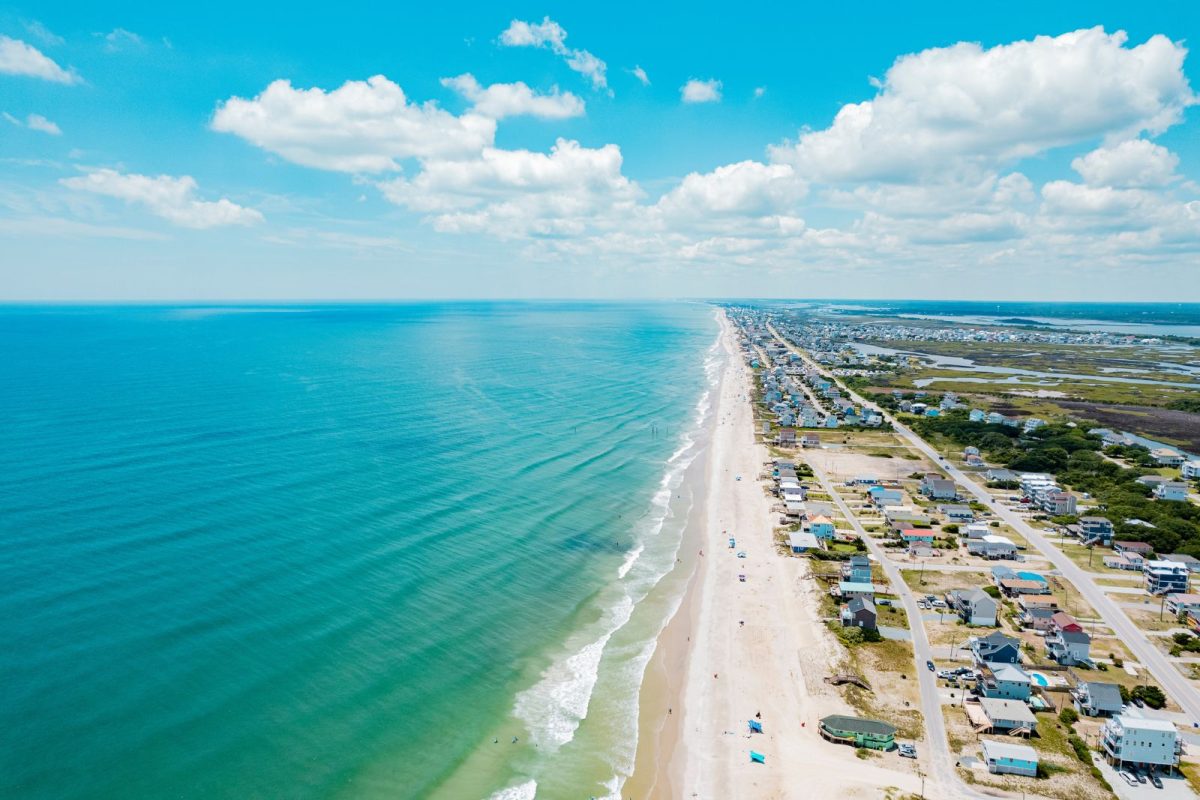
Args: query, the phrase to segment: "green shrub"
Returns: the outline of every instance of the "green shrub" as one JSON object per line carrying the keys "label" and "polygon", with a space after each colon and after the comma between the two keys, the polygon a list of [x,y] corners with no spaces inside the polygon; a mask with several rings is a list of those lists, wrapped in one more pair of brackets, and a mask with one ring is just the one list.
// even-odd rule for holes
{"label": "green shrub", "polygon": [[1166,698],[1160,687],[1149,685],[1137,685],[1132,691],[1130,696],[1134,699],[1140,699],[1149,707],[1155,709],[1162,709],[1166,704]]}
{"label": "green shrub", "polygon": [[1059,714],[1059,718],[1062,723],[1068,726],[1072,726],[1079,720],[1079,715],[1073,707],[1065,705]]}
{"label": "green shrub", "polygon": [[1078,736],[1072,733],[1067,738],[1078,759],[1085,764],[1092,764],[1091,755],[1086,743]]}

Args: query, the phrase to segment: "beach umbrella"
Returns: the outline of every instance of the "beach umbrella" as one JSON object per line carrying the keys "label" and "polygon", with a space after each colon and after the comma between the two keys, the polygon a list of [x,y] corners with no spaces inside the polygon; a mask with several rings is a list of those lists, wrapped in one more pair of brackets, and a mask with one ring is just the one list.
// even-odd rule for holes
{"label": "beach umbrella", "polygon": [[756,720],[749,720],[748,723],[751,732],[763,733],[762,723]]}
{"label": "beach umbrella", "polygon": [[765,764],[765,755],[756,751],[750,750],[750,758],[752,762]]}

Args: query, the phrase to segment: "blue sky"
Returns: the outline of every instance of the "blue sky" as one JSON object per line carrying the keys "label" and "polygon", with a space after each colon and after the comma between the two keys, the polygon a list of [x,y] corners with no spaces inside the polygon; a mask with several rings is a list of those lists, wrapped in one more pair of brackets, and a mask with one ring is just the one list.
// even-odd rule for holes
{"label": "blue sky", "polygon": [[182,12],[161,4],[67,4],[0,7],[0,299],[255,299],[473,297],[787,296],[1199,300],[1200,206],[1195,57],[1186,52],[1200,17],[1193,4],[1013,4],[966,12],[957,4],[860,8],[607,5],[601,8],[523,4],[379,9],[346,4],[316,14],[216,3]]}

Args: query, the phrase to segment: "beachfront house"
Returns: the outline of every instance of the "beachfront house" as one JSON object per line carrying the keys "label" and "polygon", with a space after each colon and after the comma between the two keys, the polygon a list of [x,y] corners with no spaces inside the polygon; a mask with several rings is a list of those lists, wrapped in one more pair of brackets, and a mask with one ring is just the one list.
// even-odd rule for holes
{"label": "beachfront house", "polygon": [[1175,593],[1187,593],[1189,588],[1189,571],[1185,565],[1170,561],[1162,560],[1152,560],[1146,562],[1143,568],[1143,572],[1146,580],[1146,590],[1153,595],[1159,595]]}
{"label": "beachfront house", "polygon": [[819,539],[826,540],[833,540],[835,532],[835,526],[832,520],[828,517],[824,515],[818,515],[809,519],[805,529]]}
{"label": "beachfront house", "polygon": [[967,539],[967,553],[990,559],[1000,559],[1013,558],[1017,551],[1016,545],[1006,537],[998,535],[986,535],[977,539]]}
{"label": "beachfront house", "polygon": [[868,630],[876,629],[877,612],[873,602],[869,599],[855,597],[841,609],[841,622],[843,627],[856,627]]}
{"label": "beachfront house", "polygon": [[869,557],[856,555],[851,557],[848,561],[844,563],[841,572],[843,580],[855,583],[872,583],[872,572],[871,563]]}
{"label": "beachfront house", "polygon": [[890,750],[895,746],[894,739],[896,727],[881,721],[843,715],[831,715],[821,719],[819,725],[820,735],[828,741],[841,744],[846,744],[856,748],[865,748],[884,751]]}
{"label": "beachfront house", "polygon": [[[970,409],[968,416],[969,421],[974,422],[982,422],[985,417],[985,412],[981,409]],[[977,448],[975,453],[978,453]]]}
{"label": "beachfront house", "polygon": [[1182,477],[1187,480],[1193,480],[1200,479],[1200,460],[1190,460],[1181,465],[1181,469]]}
{"label": "beachfront house", "polygon": [[[801,446],[807,448],[818,448],[821,444],[820,436],[816,433],[809,432],[804,434],[801,439]],[[816,421],[810,417],[805,418],[806,427],[815,427]],[[806,425],[811,421],[813,425]]]}
{"label": "beachfront house", "polygon": [[873,602],[876,588],[871,582],[865,582],[841,581],[838,585],[838,592],[842,599],[848,601],[857,598],[867,599]]}
{"label": "beachfront house", "polygon": [[1032,777],[1037,775],[1039,756],[1035,749],[1027,745],[985,739],[981,741],[983,759],[991,773],[1002,774],[1013,774]]}
{"label": "beachfront house", "polygon": [[967,625],[995,627],[997,622],[998,601],[978,587],[973,589],[954,589],[947,593],[948,603],[958,614]]}
{"label": "beachfront house", "polygon": [[1032,680],[1030,674],[1016,664],[997,662],[989,662],[982,665],[980,670],[982,677],[978,684],[982,697],[1026,701],[1030,698],[1032,690]]}
{"label": "beachfront house", "polygon": [[796,442],[796,432],[794,428],[788,427],[783,427],[778,433],[776,439],[776,445],[787,447],[795,446]]}
{"label": "beachfront house", "polygon": [[1046,634],[1045,644],[1048,657],[1060,664],[1067,666],[1090,663],[1090,636],[1081,630],[1061,630],[1053,628]]}
{"label": "beachfront house", "polygon": [[935,473],[928,473],[921,479],[920,490],[923,495],[935,500],[954,500],[958,498],[957,486],[954,481],[943,478]]}
{"label": "beachfront house", "polygon": [[789,534],[789,546],[794,553],[802,554],[810,551],[822,549],[820,541],[809,532],[801,531],[795,531]]}
{"label": "beachfront house", "polygon": [[1106,759],[1115,766],[1131,765],[1142,768],[1148,767],[1172,769],[1178,765],[1182,743],[1175,725],[1167,720],[1138,717],[1127,714],[1119,714],[1104,723],[1100,732],[1101,743]]}
{"label": "beachfront house", "polygon": [[1020,640],[997,631],[983,637],[972,637],[969,641],[969,646],[977,664],[1000,663],[1020,664]]}
{"label": "beachfront house", "polygon": [[1154,498],[1158,500],[1178,502],[1188,502],[1188,483],[1181,481],[1169,481],[1161,484],[1154,490]]}
{"label": "beachfront house", "polygon": [[1110,717],[1120,713],[1124,706],[1118,685],[1112,682],[1080,682],[1073,693],[1075,705],[1079,712],[1089,717]]}
{"label": "beachfront house", "polygon": [[1007,732],[1011,735],[1021,735],[1027,737],[1036,730],[1036,719],[1025,702],[1016,700],[984,697],[980,699],[979,705],[987,724],[987,731],[992,732]]}

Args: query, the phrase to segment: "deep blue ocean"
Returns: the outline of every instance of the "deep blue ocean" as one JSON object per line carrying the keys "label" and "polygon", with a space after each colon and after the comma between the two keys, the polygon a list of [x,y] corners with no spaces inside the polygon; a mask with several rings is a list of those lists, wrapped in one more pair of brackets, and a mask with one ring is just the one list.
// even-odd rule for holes
{"label": "deep blue ocean", "polygon": [[570,755],[584,716],[598,714],[596,675],[608,639],[675,557],[665,510],[707,384],[706,357],[717,333],[711,308],[696,304],[613,305],[508,303],[376,306],[0,308],[0,731],[0,796],[27,798],[399,798],[435,796],[531,796],[532,781],[589,796],[605,781],[630,713],[629,683],[601,676],[607,730],[588,733],[589,753]]}

